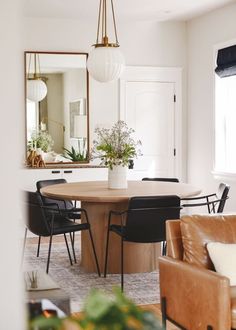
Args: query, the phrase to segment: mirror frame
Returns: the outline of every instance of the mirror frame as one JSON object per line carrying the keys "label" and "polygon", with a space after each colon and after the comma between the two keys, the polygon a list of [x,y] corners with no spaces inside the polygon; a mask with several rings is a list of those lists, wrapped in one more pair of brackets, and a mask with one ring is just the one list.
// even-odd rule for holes
{"label": "mirror frame", "polygon": [[[45,166],[41,167],[36,167],[38,169],[44,168],[71,167],[77,167],[81,164],[88,164],[89,162],[90,141],[89,126],[89,73],[86,66],[86,99],[87,121],[87,155],[88,153],[87,159],[82,161],[60,162],[49,162],[45,163]],[[85,55],[86,57],[86,63],[88,58],[88,53],[84,52],[67,52],[47,51],[27,50],[25,51],[24,52],[24,82],[25,114],[25,162],[27,159],[27,62],[26,57],[27,59],[27,54],[39,54],[70,55]],[[35,168],[35,167],[31,167],[26,164],[26,167],[31,168]]]}

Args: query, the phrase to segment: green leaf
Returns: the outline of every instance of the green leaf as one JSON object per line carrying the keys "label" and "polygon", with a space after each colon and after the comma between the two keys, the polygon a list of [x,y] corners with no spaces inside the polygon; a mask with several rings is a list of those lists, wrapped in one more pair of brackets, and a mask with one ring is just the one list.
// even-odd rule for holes
{"label": "green leaf", "polygon": [[112,303],[107,297],[105,294],[99,291],[95,290],[93,290],[87,299],[86,303],[85,304],[85,313],[87,313],[88,317],[94,320],[100,319],[102,317],[108,312],[112,305]]}

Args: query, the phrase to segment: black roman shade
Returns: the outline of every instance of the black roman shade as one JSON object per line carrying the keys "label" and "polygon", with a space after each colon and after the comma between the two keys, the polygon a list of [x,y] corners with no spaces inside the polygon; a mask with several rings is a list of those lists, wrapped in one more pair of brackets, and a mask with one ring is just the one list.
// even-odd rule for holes
{"label": "black roman shade", "polygon": [[218,50],[217,61],[217,66],[215,70],[216,74],[222,78],[231,76],[236,75],[236,45],[234,45],[229,47],[228,47]]}

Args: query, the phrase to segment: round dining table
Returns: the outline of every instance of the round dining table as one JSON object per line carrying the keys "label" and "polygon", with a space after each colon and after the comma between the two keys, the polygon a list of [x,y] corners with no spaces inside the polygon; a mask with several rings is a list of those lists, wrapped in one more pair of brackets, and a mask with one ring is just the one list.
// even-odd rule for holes
{"label": "round dining table", "polygon": [[[56,199],[81,201],[81,207],[87,211],[96,249],[99,265],[102,272],[104,268],[106,240],[109,210],[120,211],[127,210],[129,199],[135,196],[149,196],[176,195],[182,198],[195,196],[199,194],[201,190],[189,184],[157,181],[128,181],[128,185],[127,189],[108,189],[108,181],[91,181],[87,182],[80,182],[66,183],[47,186],[41,189],[41,193],[45,196]],[[146,244],[125,242],[124,249],[124,273],[130,273],[149,272],[158,268],[158,257],[160,254],[160,244],[156,243]],[[96,267],[89,237],[87,231],[81,231],[81,265],[86,272],[96,272]],[[108,269],[108,273],[120,273],[120,251],[121,245],[119,236],[111,233],[109,246]],[[120,224],[120,217],[115,215],[112,219],[112,223]],[[82,222],[85,221],[82,213]]]}

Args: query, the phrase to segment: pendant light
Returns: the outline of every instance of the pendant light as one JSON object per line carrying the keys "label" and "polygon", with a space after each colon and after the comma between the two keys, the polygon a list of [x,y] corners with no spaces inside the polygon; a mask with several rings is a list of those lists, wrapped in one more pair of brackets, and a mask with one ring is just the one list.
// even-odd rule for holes
{"label": "pendant light", "polygon": [[27,99],[34,102],[38,102],[42,100],[46,97],[47,93],[47,87],[45,83],[40,75],[40,69],[39,54],[34,53],[34,71],[33,76],[30,76],[31,54],[30,53],[27,81]]}
{"label": "pendant light", "polygon": [[114,11],[113,0],[109,0],[111,5],[112,18],[114,30],[115,38],[116,39],[114,43],[110,43],[108,39],[107,30],[107,0],[100,0],[98,19],[97,36],[96,43],[93,45],[94,49],[90,52],[87,63],[87,67],[90,74],[95,80],[102,82],[107,82],[118,79],[121,75],[125,65],[125,61],[123,55],[119,49],[119,44],[117,36],[117,32]]}

